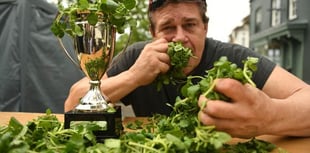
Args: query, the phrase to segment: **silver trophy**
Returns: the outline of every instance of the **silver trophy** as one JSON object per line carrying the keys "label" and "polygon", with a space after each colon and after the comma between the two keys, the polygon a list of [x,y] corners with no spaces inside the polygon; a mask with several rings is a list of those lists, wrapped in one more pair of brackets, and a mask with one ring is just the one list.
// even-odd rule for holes
{"label": "silver trophy", "polygon": [[83,35],[79,36],[74,36],[74,46],[75,50],[74,57],[72,58],[59,37],[59,41],[62,47],[66,54],[73,63],[79,67],[90,80],[90,88],[86,95],[80,99],[80,103],[75,109],[76,111],[91,112],[97,112],[106,110],[108,107],[108,103],[101,91],[100,86],[101,83],[100,80],[106,71],[113,57],[114,51],[116,32],[115,27],[108,23],[104,22],[98,22],[94,25],[89,24],[87,21],[74,22],[83,30]]}
{"label": "silver trophy", "polygon": [[81,28],[82,34],[73,36],[74,44],[74,57],[68,52],[60,38],[58,39],[64,51],[71,61],[80,68],[89,79],[90,87],[89,91],[80,99],[80,103],[75,108],[75,109],[65,113],[65,128],[71,128],[71,122],[86,124],[84,123],[90,123],[101,127],[101,130],[97,129],[92,132],[96,135],[97,140],[102,140],[106,138],[115,138],[119,137],[122,130],[121,113],[121,106],[113,106],[113,108],[108,105],[108,100],[103,95],[100,88],[101,80],[113,58],[116,35],[116,28],[107,22],[100,21],[95,24],[89,24],[87,20],[81,20],[74,23]]}
{"label": "silver trophy", "polygon": [[[90,88],[86,95],[81,98],[78,105],[72,111],[65,112],[64,117],[65,122],[64,127],[69,129],[71,122],[94,123],[98,125],[105,125],[106,128],[92,130],[98,139],[112,138],[119,137],[123,128],[121,120],[122,116],[121,107],[116,105],[111,108],[108,104],[108,100],[104,97],[100,87],[102,77],[105,73],[111,62],[113,57],[116,37],[116,32],[122,33],[129,23],[133,24],[131,18],[131,14],[130,10],[135,7],[136,1],[132,0],[117,1],[111,0],[86,0],[66,1],[69,3],[64,3],[60,0],[58,4],[58,12],[51,27],[51,30],[57,37],[65,53],[74,64],[83,71],[85,75],[89,78]],[[66,34],[72,37],[74,42],[74,54],[68,52],[61,39]],[[69,4],[66,6],[61,4]]]}

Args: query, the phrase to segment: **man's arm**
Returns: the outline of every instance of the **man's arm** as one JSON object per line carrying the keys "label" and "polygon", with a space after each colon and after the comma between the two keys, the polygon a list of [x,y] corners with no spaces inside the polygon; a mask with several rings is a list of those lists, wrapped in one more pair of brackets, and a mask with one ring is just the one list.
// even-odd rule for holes
{"label": "man's arm", "polygon": [[273,107],[275,112],[275,115],[273,123],[270,127],[270,131],[268,134],[284,135],[297,136],[310,136],[310,121],[308,118],[308,114],[310,114],[310,86],[290,73],[279,67],[276,67],[267,81],[265,87],[264,85],[263,91],[267,94],[273,99],[274,105]]}
{"label": "man's arm", "polygon": [[[110,102],[116,102],[138,87],[149,84],[161,73],[164,73],[168,71],[170,66],[170,59],[167,53],[168,46],[168,42],[164,39],[158,39],[153,42],[146,45],[136,61],[128,70],[122,72],[117,75],[112,77],[108,77],[107,74],[101,79],[101,87],[102,91],[106,97]],[[65,102],[65,112],[72,110],[79,103],[79,99],[88,91],[90,86],[88,78],[83,78],[72,86],[69,93],[68,97]]]}
{"label": "man's arm", "polygon": [[[304,82],[283,69],[277,66],[273,71],[267,81],[262,91],[248,84],[244,85],[237,81],[232,79],[219,79],[216,84],[215,90],[231,98],[232,102],[227,102],[219,100],[207,100],[207,105],[199,114],[200,121],[207,125],[215,125],[217,129],[230,133],[233,137],[239,137],[248,138],[265,134],[295,136],[310,136],[310,121],[307,116],[310,112],[310,86]],[[200,102],[206,101],[206,97],[200,96]]]}

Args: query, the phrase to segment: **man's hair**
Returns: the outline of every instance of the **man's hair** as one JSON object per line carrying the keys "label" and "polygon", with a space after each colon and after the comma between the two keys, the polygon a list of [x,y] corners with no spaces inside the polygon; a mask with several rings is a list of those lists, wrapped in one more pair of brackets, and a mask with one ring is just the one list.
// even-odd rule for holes
{"label": "man's hair", "polygon": [[202,20],[204,23],[208,23],[209,19],[206,15],[207,9],[207,5],[206,0],[149,0],[148,17],[150,23],[150,27],[153,32],[154,28],[154,23],[152,19],[152,13],[158,9],[163,8],[169,4],[172,3],[196,3],[199,8],[200,12],[200,17],[201,15]]}

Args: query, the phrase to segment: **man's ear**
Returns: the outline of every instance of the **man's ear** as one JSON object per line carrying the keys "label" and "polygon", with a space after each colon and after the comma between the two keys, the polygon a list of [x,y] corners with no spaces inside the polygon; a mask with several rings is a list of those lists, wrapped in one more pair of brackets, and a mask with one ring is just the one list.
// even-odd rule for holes
{"label": "man's ear", "polygon": [[153,38],[154,36],[155,38],[155,36],[154,27],[153,29],[151,25],[149,25],[149,30]]}
{"label": "man's ear", "polygon": [[204,24],[205,30],[207,34],[208,30],[209,17],[207,17],[207,20]]}
{"label": "man's ear", "polygon": [[208,30],[208,23],[205,23],[204,26],[206,34],[207,34]]}

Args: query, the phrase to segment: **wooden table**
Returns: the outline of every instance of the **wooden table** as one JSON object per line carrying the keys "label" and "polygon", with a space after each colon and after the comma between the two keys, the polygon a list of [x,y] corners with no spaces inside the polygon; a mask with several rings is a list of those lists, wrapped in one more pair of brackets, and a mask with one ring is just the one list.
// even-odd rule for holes
{"label": "wooden table", "polygon": [[[270,142],[287,151],[290,153],[310,153],[310,137],[305,138],[287,137],[277,136],[267,135],[263,135],[256,138]],[[0,112],[0,125],[6,125],[8,124],[11,117],[15,117],[17,120],[23,124],[25,124],[33,119],[38,117],[38,116],[43,115],[45,114],[39,113],[33,113],[13,112]],[[135,118],[131,117],[129,118],[125,118],[122,123],[127,123],[138,119],[142,120],[146,118]],[[55,114],[58,119],[63,122],[64,120],[64,115],[62,114]],[[236,142],[244,141],[246,140],[234,138],[232,141],[235,143]]]}

